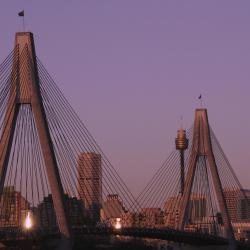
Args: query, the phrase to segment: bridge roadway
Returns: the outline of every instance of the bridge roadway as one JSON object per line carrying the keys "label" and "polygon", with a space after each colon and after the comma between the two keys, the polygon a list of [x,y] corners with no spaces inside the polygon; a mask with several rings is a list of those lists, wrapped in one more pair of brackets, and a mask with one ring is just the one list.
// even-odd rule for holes
{"label": "bridge roadway", "polygon": [[[227,240],[220,237],[202,233],[186,232],[179,231],[168,228],[161,229],[151,228],[125,228],[117,229],[105,227],[102,228],[98,227],[82,227],[73,229],[73,234],[76,239],[80,239],[84,235],[98,235],[107,236],[111,235],[128,236],[142,238],[148,238],[165,240],[186,243],[193,245],[227,245]],[[38,231],[38,230],[31,232],[10,229],[8,230],[0,231],[0,241],[3,242],[23,240],[28,238],[33,240],[40,239],[44,239],[59,238],[59,232],[50,232]]]}
{"label": "bridge roadway", "polygon": [[111,235],[128,236],[142,238],[147,238],[164,240],[190,244],[193,245],[225,245],[229,242],[225,239],[217,236],[213,236],[206,234],[202,233],[184,232],[167,228],[155,229],[157,228],[124,228],[120,229],[106,228],[83,228],[79,230],[79,229],[74,230],[74,234],[77,238],[83,235],[89,234],[94,235],[92,234],[101,235]]}
{"label": "bridge roadway", "polygon": [[[216,245],[227,245],[228,243],[227,239],[213,235],[206,234],[197,232],[188,232],[180,231],[168,228],[163,228],[159,229],[153,228],[124,228],[117,230],[113,228],[103,227],[105,228],[93,227],[83,227],[79,228],[74,228],[73,233],[75,242],[81,241],[82,237],[87,235],[106,236],[114,235],[135,237],[138,238],[147,238],[165,240],[175,242],[183,243],[191,245],[209,246]],[[33,244],[38,245],[43,242],[47,240],[52,240],[59,239],[60,235],[58,231],[50,232],[38,231],[38,230],[31,232],[16,230],[11,229],[11,230],[0,231],[0,242],[7,246],[10,245],[21,245],[25,242],[29,241]],[[243,247],[239,249],[250,249],[250,244],[238,242],[238,246]]]}

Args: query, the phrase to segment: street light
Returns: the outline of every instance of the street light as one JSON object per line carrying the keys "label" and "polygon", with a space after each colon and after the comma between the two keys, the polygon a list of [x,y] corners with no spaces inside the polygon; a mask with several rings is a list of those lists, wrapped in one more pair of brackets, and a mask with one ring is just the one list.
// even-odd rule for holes
{"label": "street light", "polygon": [[33,224],[31,217],[31,214],[29,210],[25,219],[24,224],[25,229],[29,230],[30,229],[32,228]]}
{"label": "street light", "polygon": [[114,227],[116,230],[120,230],[122,227],[121,222],[121,218],[116,218],[116,223],[115,221]]}

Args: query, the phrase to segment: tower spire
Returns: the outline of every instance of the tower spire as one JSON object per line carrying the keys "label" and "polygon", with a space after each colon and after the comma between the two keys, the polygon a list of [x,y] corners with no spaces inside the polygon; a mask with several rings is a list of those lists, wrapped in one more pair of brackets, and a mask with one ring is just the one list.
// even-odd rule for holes
{"label": "tower spire", "polygon": [[185,151],[188,147],[188,140],[186,137],[186,131],[182,128],[182,124],[181,123],[181,127],[177,132],[177,136],[175,140],[176,148],[180,153],[180,192],[182,196],[184,189],[185,174],[184,163],[185,165],[184,158],[184,153]]}

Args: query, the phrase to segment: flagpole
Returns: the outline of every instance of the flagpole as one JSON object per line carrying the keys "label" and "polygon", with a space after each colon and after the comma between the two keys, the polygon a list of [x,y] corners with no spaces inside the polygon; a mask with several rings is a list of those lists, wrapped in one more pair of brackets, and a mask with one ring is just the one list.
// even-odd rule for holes
{"label": "flagpole", "polygon": [[202,109],[203,105],[202,95],[200,94],[201,95],[197,98],[200,100],[200,105]]}
{"label": "flagpole", "polygon": [[183,129],[183,115],[180,116],[181,125],[181,129]]}
{"label": "flagpole", "polygon": [[25,32],[25,25],[24,14],[23,17],[23,32]]}

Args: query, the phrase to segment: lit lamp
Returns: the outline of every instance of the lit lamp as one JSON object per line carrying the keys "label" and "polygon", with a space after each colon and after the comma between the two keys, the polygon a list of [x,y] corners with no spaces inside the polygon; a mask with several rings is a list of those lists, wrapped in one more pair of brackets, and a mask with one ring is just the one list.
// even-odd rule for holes
{"label": "lit lamp", "polygon": [[115,221],[114,227],[117,231],[118,230],[122,228],[121,222],[121,218],[116,218],[116,223]]}
{"label": "lit lamp", "polygon": [[33,225],[32,219],[31,218],[31,214],[29,210],[28,212],[24,222],[24,228],[27,230],[31,229]]}

